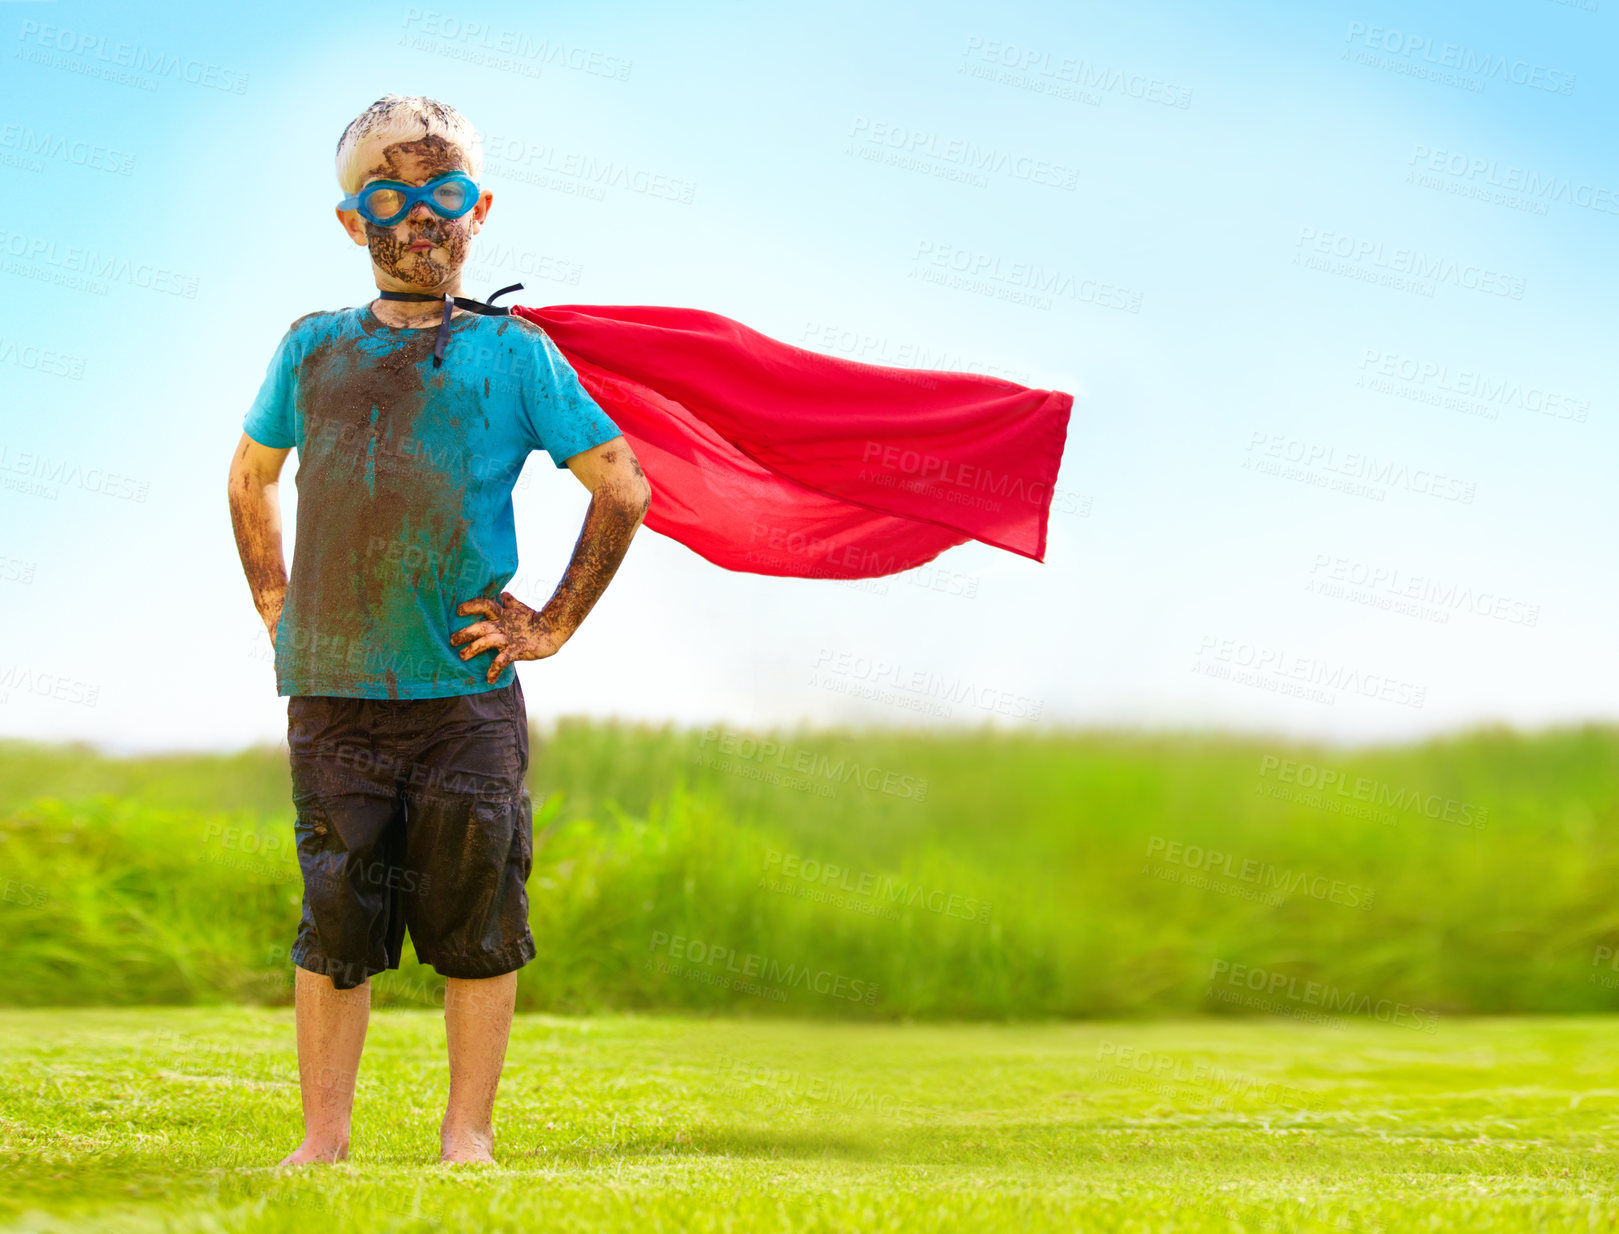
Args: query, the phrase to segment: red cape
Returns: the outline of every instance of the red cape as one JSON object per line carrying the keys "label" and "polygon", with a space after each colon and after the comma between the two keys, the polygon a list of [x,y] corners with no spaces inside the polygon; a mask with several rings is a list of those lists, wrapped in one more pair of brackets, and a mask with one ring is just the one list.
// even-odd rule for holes
{"label": "red cape", "polygon": [[821,355],[777,341],[716,313],[674,307],[562,305],[511,310],[544,328],[577,372],[581,382],[628,439],[654,491],[645,524],[726,569],[770,575],[851,579],[892,574],[927,562],[947,548],[972,538],[1043,562],[1049,511],[1073,399],[1066,393],[1034,389],[982,375],[876,366]]}

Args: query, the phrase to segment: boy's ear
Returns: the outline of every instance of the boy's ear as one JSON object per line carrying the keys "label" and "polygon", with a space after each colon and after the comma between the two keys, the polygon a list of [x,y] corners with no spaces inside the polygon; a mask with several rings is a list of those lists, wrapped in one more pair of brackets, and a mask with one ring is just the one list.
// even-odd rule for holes
{"label": "boy's ear", "polygon": [[368,245],[368,240],[363,221],[357,211],[346,211],[337,207],[334,211],[339,222],[357,245]]}

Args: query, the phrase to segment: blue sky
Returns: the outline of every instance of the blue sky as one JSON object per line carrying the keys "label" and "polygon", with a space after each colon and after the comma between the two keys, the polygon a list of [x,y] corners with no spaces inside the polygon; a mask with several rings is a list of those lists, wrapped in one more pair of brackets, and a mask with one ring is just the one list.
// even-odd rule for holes
{"label": "blue sky", "polygon": [[[1237,730],[1380,742],[1497,720],[1528,727],[1615,714],[1612,466],[1619,387],[1610,335],[1619,202],[1612,0],[1502,4],[813,6],[277,5],[228,13],[215,6],[0,2],[0,173],[11,204],[0,227],[0,734],[87,738],[115,748],[226,747],[282,736],[286,720],[229,532],[224,468],[277,339],[297,315],[370,298],[369,263],[335,223],[334,145],[346,122],[384,92],[424,93],[455,104],[485,134],[494,207],[468,268],[474,294],[522,279],[518,303],[666,303],[713,309],[793,343],[873,361],[982,370],[1077,395],[1045,564],[966,544],[919,571],[860,586],[725,573],[650,531],[563,654],[520,670],[534,718],[583,713],[709,724],[1039,722]],[[519,487],[520,597],[541,604],[565,565],[589,496],[540,456]],[[1085,292],[1020,302],[1007,271],[1020,262]],[[970,145],[1037,172],[966,171],[954,153]],[[84,251],[113,273],[86,281]]]}

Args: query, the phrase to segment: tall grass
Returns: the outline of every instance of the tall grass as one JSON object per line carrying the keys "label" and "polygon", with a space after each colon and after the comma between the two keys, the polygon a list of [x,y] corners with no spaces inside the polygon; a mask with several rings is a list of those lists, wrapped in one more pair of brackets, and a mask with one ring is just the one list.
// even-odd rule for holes
{"label": "tall grass", "polygon": [[[1588,727],[1527,737],[1501,731],[1357,753],[1206,737],[1047,732],[720,732],[571,721],[533,738],[537,857],[529,888],[538,956],[520,975],[520,1005],[529,1009],[680,1008],[848,1017],[1156,1016],[1243,1010],[1210,991],[1270,997],[1269,1010],[1309,1012],[1306,985],[1420,1008],[1424,1013],[1609,1011],[1619,1005],[1619,732]],[[0,745],[1,1001],[13,1004],[287,1000],[300,893],[282,753],[116,760],[82,749]],[[407,951],[404,967],[373,982],[377,1001],[432,1005],[443,985]]]}

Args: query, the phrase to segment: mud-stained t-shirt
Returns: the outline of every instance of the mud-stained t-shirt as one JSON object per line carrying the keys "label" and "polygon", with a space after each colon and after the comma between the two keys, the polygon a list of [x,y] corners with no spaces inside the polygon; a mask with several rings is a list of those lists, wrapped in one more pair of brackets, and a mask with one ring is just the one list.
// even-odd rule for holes
{"label": "mud-stained t-shirt", "polygon": [[449,635],[484,618],[457,616],[457,605],[474,597],[496,598],[518,569],[512,491],[528,454],[543,449],[560,469],[569,457],[619,436],[619,430],[581,386],[572,368],[542,329],[516,316],[456,315],[441,368],[431,366],[436,327],[407,329],[384,326],[367,306],[312,313],[293,323],[273,354],[264,383],[244,420],[245,433],[265,447],[298,449],[296,534],[288,590],[274,644],[278,694],[410,699],[470,694],[508,686],[516,670],[509,665],[492,686],[486,678],[493,651],[462,661]]}

